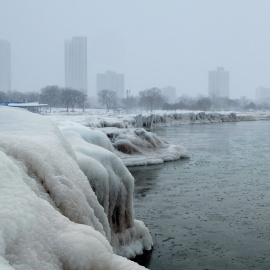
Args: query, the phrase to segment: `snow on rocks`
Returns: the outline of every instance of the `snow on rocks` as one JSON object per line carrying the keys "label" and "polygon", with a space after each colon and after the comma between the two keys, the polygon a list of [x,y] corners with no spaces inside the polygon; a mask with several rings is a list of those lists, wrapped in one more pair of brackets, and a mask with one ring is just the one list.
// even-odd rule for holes
{"label": "snow on rocks", "polygon": [[[134,179],[123,163],[112,151],[112,146],[109,140],[103,132],[99,131],[94,131],[86,127],[80,126],[75,127],[66,127],[62,128],[62,133],[71,144],[77,158],[77,161],[81,169],[87,177],[91,185],[97,196],[99,203],[103,206],[109,222],[111,230],[111,244],[116,253],[128,257],[133,257],[137,254],[142,253],[143,249],[151,249],[152,241],[148,230],[143,223],[134,220],[133,205],[133,199]],[[110,145],[110,147],[102,147],[89,143],[93,133],[95,138],[98,132],[104,141],[103,145]]]}
{"label": "snow on rocks", "polygon": [[[124,258],[114,254],[116,252],[130,257],[142,252],[144,248],[151,248],[152,240],[148,230],[143,223],[134,219],[132,200],[133,184],[133,179],[119,159],[110,150],[105,150],[106,142],[99,142],[103,147],[97,146],[89,143],[90,137],[86,133],[74,131],[65,131],[76,138],[74,149],[68,135],[66,139],[55,124],[45,117],[20,109],[0,107],[0,124],[1,128],[0,139],[0,204],[0,269],[133,269],[144,269],[144,268]],[[98,138],[95,133],[91,138],[94,142]],[[95,190],[96,194],[91,187],[89,180]],[[79,147],[85,147],[85,152]],[[93,171],[93,181],[92,181],[91,171]],[[123,224],[121,219],[125,215]]]}
{"label": "snow on rocks", "polygon": [[154,126],[174,125],[193,124],[205,124],[223,122],[234,122],[239,121],[235,113],[229,113],[225,114],[215,113],[195,112],[178,113],[177,112],[173,113],[166,114],[166,113],[161,114],[139,115],[135,117],[136,123],[135,127],[143,126],[141,127],[150,128]]}
{"label": "snow on rocks", "polygon": [[88,127],[97,128],[106,128],[110,127],[123,128],[135,128],[142,127],[148,129],[157,126],[183,125],[186,124],[207,124],[216,123],[260,120],[266,120],[270,119],[269,113],[247,113],[223,112],[205,112],[179,111],[171,112],[157,111],[154,113],[150,113],[127,115],[123,115],[103,114],[92,111],[91,114],[86,113],[83,115],[71,114],[62,114],[45,116],[51,118],[55,122],[62,125],[71,125],[70,121],[76,122]]}
{"label": "snow on rocks", "polygon": [[176,160],[182,158],[186,158],[190,157],[190,156],[186,148],[179,146],[171,145],[166,141],[155,134],[156,133],[148,132],[142,128],[138,128],[136,129],[105,129],[104,131],[108,137],[111,141],[116,151],[115,153],[118,155],[126,166],[147,165],[164,163],[162,162]]}

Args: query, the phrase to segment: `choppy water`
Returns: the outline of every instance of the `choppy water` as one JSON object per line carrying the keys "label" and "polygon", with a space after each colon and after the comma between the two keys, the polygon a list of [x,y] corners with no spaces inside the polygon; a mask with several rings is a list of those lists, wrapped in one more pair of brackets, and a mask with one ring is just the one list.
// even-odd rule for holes
{"label": "choppy water", "polygon": [[166,269],[210,269],[270,269],[270,122],[260,121],[256,122],[246,122],[203,125],[188,125],[177,127],[168,127],[155,130],[158,135],[166,139],[173,144],[179,144],[188,148],[191,154],[191,159],[144,167],[129,168],[135,178],[135,207],[136,217],[146,223],[152,235],[155,245],[153,250],[138,258],[138,262],[153,270]]}

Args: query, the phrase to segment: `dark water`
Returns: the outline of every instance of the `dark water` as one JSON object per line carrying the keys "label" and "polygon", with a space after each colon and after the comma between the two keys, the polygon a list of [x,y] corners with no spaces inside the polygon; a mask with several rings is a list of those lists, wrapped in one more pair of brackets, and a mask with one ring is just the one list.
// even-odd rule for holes
{"label": "dark water", "polygon": [[191,154],[191,159],[171,162],[160,165],[129,168],[135,179],[135,210],[137,218],[144,221],[151,233],[155,244],[153,251],[136,258],[139,263],[153,270],[166,269],[255,269],[270,269],[270,122],[252,122],[228,123],[204,125],[188,125],[177,127],[160,128],[154,131],[160,136],[166,139],[173,144],[183,145],[188,148]]}

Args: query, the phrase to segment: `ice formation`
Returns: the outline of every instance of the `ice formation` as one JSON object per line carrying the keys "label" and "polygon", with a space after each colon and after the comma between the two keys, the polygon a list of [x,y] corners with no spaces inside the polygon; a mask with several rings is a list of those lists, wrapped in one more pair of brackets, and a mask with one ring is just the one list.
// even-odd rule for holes
{"label": "ice formation", "polygon": [[221,113],[211,112],[207,113],[203,112],[183,112],[167,113],[161,112],[163,113],[140,114],[136,115],[131,115],[127,117],[122,116],[117,118],[117,120],[115,116],[110,119],[102,119],[102,118],[98,121],[91,122],[89,119],[83,123],[86,125],[93,127],[102,127],[100,128],[109,127],[126,128],[135,127],[139,127],[150,128],[154,126],[167,125],[198,124],[204,124],[224,122],[235,122],[239,120],[236,114],[232,112],[230,113]]}
{"label": "ice formation", "polygon": [[53,114],[48,116],[54,121],[63,125],[71,125],[71,121],[79,123],[85,126],[99,128],[109,128],[113,127],[122,129],[142,127],[148,129],[157,126],[183,125],[186,124],[206,124],[228,122],[246,121],[265,120],[269,120],[270,116],[269,113],[253,113],[249,112],[245,113],[225,112],[206,112],[178,111],[172,112],[156,111],[150,114],[150,113],[127,115],[121,115],[105,114],[98,111],[92,111],[84,114],[56,114],[58,115]]}
{"label": "ice formation", "polygon": [[[81,126],[62,128],[62,133],[71,144],[77,158],[77,161],[81,169],[87,177],[97,197],[99,202],[103,207],[109,222],[111,230],[111,243],[116,253],[128,257],[133,257],[144,249],[150,249],[152,241],[148,231],[142,222],[134,220],[133,205],[133,183],[134,179],[121,160],[112,151],[113,149],[109,140],[103,132],[90,130],[89,128]],[[89,143],[95,141],[98,138],[103,138],[103,147]]]}
{"label": "ice formation", "polygon": [[142,128],[138,128],[136,129],[105,129],[104,131],[110,139],[112,143],[116,150],[115,153],[119,156],[126,166],[128,166],[158,164],[162,163],[166,161],[171,161],[176,160],[182,158],[188,158],[190,155],[186,148],[179,146],[172,145],[163,139],[157,136],[155,133],[149,132]]}
{"label": "ice formation", "polygon": [[19,109],[0,107],[0,186],[1,190],[0,201],[0,269],[144,269],[144,268],[114,253],[131,257],[145,249],[151,248],[152,242],[151,237],[143,222],[135,220],[132,203],[133,179],[118,157],[111,152],[105,138],[99,142],[102,147],[89,143],[98,141],[97,133],[90,135],[85,130],[74,127],[74,130],[63,130],[64,137],[56,125],[45,117]]}

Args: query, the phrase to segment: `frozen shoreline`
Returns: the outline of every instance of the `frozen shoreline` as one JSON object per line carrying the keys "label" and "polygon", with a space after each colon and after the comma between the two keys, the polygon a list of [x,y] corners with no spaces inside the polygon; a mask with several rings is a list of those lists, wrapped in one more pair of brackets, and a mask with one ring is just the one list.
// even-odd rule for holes
{"label": "frozen shoreline", "polygon": [[171,112],[157,111],[153,113],[135,114],[126,115],[122,114],[117,115],[103,112],[105,111],[90,110],[84,113],[80,112],[67,113],[63,112],[58,113],[46,114],[46,117],[50,117],[53,121],[62,125],[68,125],[69,121],[73,121],[92,128],[104,128],[108,127],[123,128],[138,128],[142,127],[148,129],[152,127],[159,126],[194,124],[206,124],[228,122],[247,121],[266,120],[270,120],[270,113],[262,112],[249,112],[245,113],[243,112],[239,113],[233,112],[201,112],[181,111]]}
{"label": "frozen shoreline", "polygon": [[100,131],[95,131],[78,124],[61,129],[48,118],[27,111],[23,109],[0,107],[0,125],[1,129],[0,138],[0,199],[1,203],[0,212],[1,221],[0,228],[0,269],[79,269],[112,269],[146,269],[121,256],[131,258],[152,247],[152,238],[147,228],[142,221],[136,220],[133,207],[133,199],[134,179],[122,162],[113,152],[112,146],[106,135]]}
{"label": "frozen shoreline", "polygon": [[103,131],[110,140],[114,147],[115,153],[123,162],[127,166],[139,166],[144,165],[159,164],[167,161],[171,161],[190,157],[187,149],[181,146],[171,145],[154,134],[144,129],[150,130],[155,127],[162,126],[177,126],[191,124],[207,124],[227,122],[266,120],[270,119],[270,114],[255,114],[247,113],[237,114],[233,112],[224,112],[220,113],[212,112],[179,112],[165,113],[161,111],[151,114],[120,115],[106,114],[101,112],[91,111],[84,114],[76,113],[65,114],[65,113],[46,115],[60,126],[72,126],[75,122],[91,129],[97,129]]}

